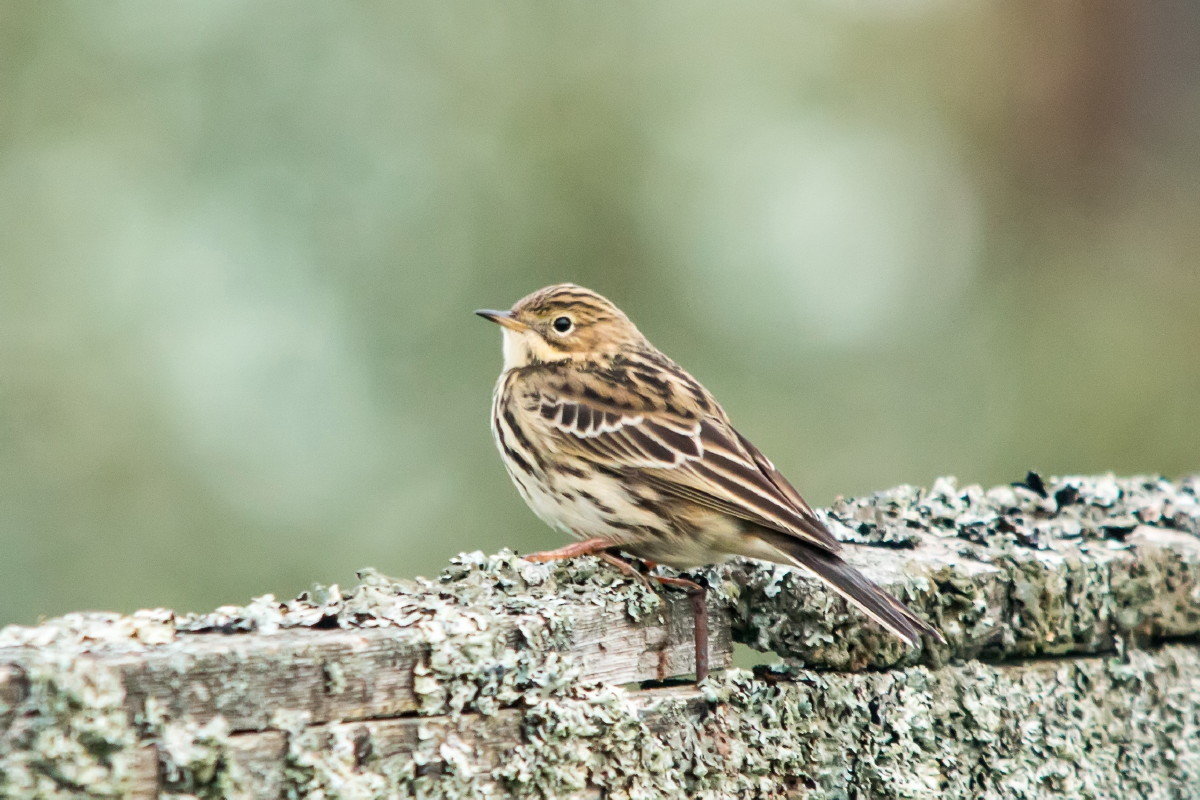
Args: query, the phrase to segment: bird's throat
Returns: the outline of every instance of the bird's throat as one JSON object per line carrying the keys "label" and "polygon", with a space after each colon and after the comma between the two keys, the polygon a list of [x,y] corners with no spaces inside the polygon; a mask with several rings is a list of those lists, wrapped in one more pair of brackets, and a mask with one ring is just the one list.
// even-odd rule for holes
{"label": "bird's throat", "polygon": [[530,365],[562,361],[573,356],[563,350],[548,343],[537,333],[531,330],[519,331],[504,329],[502,347],[505,371],[526,367]]}

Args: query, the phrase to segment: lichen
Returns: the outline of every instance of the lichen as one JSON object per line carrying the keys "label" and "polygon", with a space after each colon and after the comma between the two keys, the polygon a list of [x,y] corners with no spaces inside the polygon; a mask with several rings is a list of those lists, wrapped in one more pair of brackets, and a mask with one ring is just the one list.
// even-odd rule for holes
{"label": "lichen", "polygon": [[1162,543],[1171,536],[1200,541],[1200,508],[1195,477],[1173,482],[1160,477],[1073,476],[1045,479],[1031,472],[1022,482],[986,490],[974,485],[960,487],[953,478],[940,478],[928,489],[906,486],[834,503],[828,513],[833,530],[848,542],[873,546],[849,548],[850,558],[868,558],[874,572],[897,596],[940,628],[950,644],[912,651],[892,642],[845,603],[788,569],[735,565],[729,572],[742,589],[734,607],[734,639],[763,650],[770,650],[813,667],[835,669],[883,668],[916,663],[938,664],[951,657],[1003,658],[1112,650],[1122,646],[1118,639],[1145,641],[1200,632],[1200,548]]}
{"label": "lichen", "polygon": [[[187,616],[178,621],[179,630],[193,632],[269,632],[296,627],[336,627],[344,629],[383,627],[400,627],[417,630],[429,645],[429,655],[415,670],[415,689],[422,713],[435,714],[468,709],[486,712],[555,691],[573,682],[581,671],[577,662],[554,651],[568,643],[578,605],[622,602],[630,619],[642,619],[662,608],[660,596],[593,557],[551,564],[529,563],[507,549],[489,557],[478,551],[457,556],[437,579],[396,580],[369,569],[359,572],[360,584],[344,592],[338,586],[317,587],[290,601],[280,602],[269,596],[257,598],[245,607],[222,607],[211,613]],[[516,641],[510,625],[497,626],[499,619],[516,621]],[[337,665],[327,665],[327,672],[336,683]]]}
{"label": "lichen", "polygon": [[174,640],[177,630],[175,613],[166,609],[140,610],[128,615],[106,612],[73,613],[48,620],[37,626],[10,625],[0,629],[0,648],[31,648],[44,649],[60,646],[68,648],[104,646],[108,648],[137,651]]}
{"label": "lichen", "polygon": [[223,717],[218,716],[201,725],[192,720],[165,721],[155,729],[159,769],[164,789],[174,792],[214,798],[226,796],[222,772],[225,756],[225,746],[231,730]]}
{"label": "lichen", "polygon": [[[828,519],[867,571],[945,631],[949,644],[911,652],[812,580],[788,568],[741,563],[697,571],[715,604],[730,610],[737,639],[788,657],[773,669],[719,673],[696,688],[639,690],[584,683],[579,655],[569,652],[581,604],[615,605],[636,621],[660,612],[662,597],[595,558],[535,565],[510,552],[462,554],[436,579],[395,580],[364,569],[355,588],[317,587],[290,601],[267,597],[183,618],[161,609],[128,615],[74,614],[37,626],[0,630],[0,797],[122,797],[146,773],[140,745],[154,743],[161,791],[175,797],[254,797],[264,792],[314,798],[564,797],[576,793],[617,798],[695,797],[1174,797],[1190,795],[1200,773],[1200,652],[1162,641],[1200,634],[1200,479],[1043,477],[1032,473],[1017,484],[986,490],[941,478],[929,489],[904,487],[833,505]],[[311,713],[283,706],[260,718],[279,740],[275,762],[255,762],[243,749],[248,740],[219,715],[194,718],[155,699],[131,696],[120,667],[198,633],[271,635],[298,627],[355,629],[393,627],[415,631],[426,649],[413,674],[418,717],[315,724]],[[352,698],[355,685],[341,662],[318,662],[328,698]]]}
{"label": "lichen", "polygon": [[1200,477],[1192,476],[1173,482],[1159,475],[1119,478],[1112,475],[1044,478],[1032,471],[1021,481],[985,490],[977,485],[959,486],[954,477],[939,477],[928,490],[906,485],[858,498],[837,499],[826,514],[846,529],[843,539],[865,544],[916,547],[922,532],[954,537],[998,551],[1018,547],[1045,551],[1056,538],[1123,542],[1139,524],[1200,535]]}
{"label": "lichen", "polygon": [[613,600],[623,602],[631,619],[641,619],[662,607],[659,595],[593,557],[581,557],[570,561],[543,564],[526,561],[509,550],[488,557],[479,551],[457,555],[438,578],[392,579],[370,568],[359,571],[360,584],[345,592],[337,586],[317,586],[292,600],[279,602],[271,594],[256,599],[246,606],[223,606],[210,613],[187,615],[177,622],[179,632],[268,632],[295,627],[336,627],[344,629],[371,627],[421,627],[433,635],[453,635],[458,632],[477,633],[481,619],[533,614],[545,620],[545,633],[553,638],[569,632],[572,618],[566,610],[583,602],[599,604]]}
{"label": "lichen", "polygon": [[609,686],[582,686],[519,711],[504,731],[515,741],[493,745],[484,721],[442,725],[424,732],[412,751],[386,753],[365,727],[340,726],[297,741],[308,768],[306,782],[292,785],[289,796],[465,798],[482,797],[554,798],[595,795],[621,800],[688,797],[701,799],[806,797],[812,800],[840,800],[847,797],[920,798],[1187,797],[1200,778],[1200,660],[1194,648],[1167,647],[1156,653],[996,666],[973,662],[936,668],[917,666],[887,672],[829,673],[782,667],[761,676],[736,669],[710,679],[698,691],[632,692]]}
{"label": "lichen", "polygon": [[286,757],[288,768],[284,790],[286,797],[316,800],[363,800],[398,796],[394,788],[398,778],[412,776],[389,775],[378,769],[364,768],[365,758],[362,739],[355,725],[334,725],[315,728],[298,728],[290,732]]}
{"label": "lichen", "polygon": [[134,772],[138,737],[126,713],[124,689],[118,674],[50,649],[35,653],[21,664],[26,694],[16,704],[7,727],[0,736],[0,797],[27,798],[73,796],[85,790],[96,797],[119,797],[128,789]]}
{"label": "lichen", "polygon": [[[488,714],[519,704],[534,704],[575,684],[581,671],[578,660],[555,651],[570,642],[575,609],[582,603],[622,603],[631,619],[643,619],[663,607],[658,595],[592,557],[559,564],[533,564],[506,550],[496,555],[462,554],[436,579],[393,580],[371,570],[362,570],[360,584],[344,592],[338,586],[317,587],[287,602],[265,594],[244,606],[224,606],[212,612],[178,617],[162,609],[131,614],[71,614],[35,627],[11,626],[0,631],[0,647],[21,656],[22,698],[1,697],[0,712],[8,728],[0,745],[0,790],[18,796],[51,796],[85,787],[99,795],[121,795],[132,779],[134,743],[140,739],[156,741],[164,790],[208,797],[222,796],[232,787],[225,766],[226,723],[219,716],[211,719],[172,718],[150,699],[138,714],[129,714],[120,674],[90,668],[82,657],[93,647],[110,654],[134,654],[189,634],[212,632],[269,636],[278,631],[296,627],[341,628],[401,627],[418,630],[429,651],[413,675],[420,713],[434,715],[470,710]],[[346,690],[343,666],[332,660],[322,665],[330,695]],[[293,774],[302,775],[307,767],[299,757],[293,760]],[[317,781],[332,781],[339,774],[334,770]],[[516,626],[497,623],[515,619]]]}

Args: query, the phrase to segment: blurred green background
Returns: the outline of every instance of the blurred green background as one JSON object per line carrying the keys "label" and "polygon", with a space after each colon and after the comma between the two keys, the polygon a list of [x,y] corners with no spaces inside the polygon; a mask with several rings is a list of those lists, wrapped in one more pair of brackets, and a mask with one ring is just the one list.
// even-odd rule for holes
{"label": "blurred green background", "polygon": [[524,508],[494,453],[486,417],[500,361],[498,330],[469,313],[479,306],[505,306],[541,285],[570,279],[608,294],[655,342],[711,387],[739,424],[815,503],[947,473],[985,484],[1015,480],[1026,470],[1178,474],[1200,468],[1200,6],[1192,2],[1082,4],[903,2],[723,4],[404,4],[202,2],[4,3],[0,10],[0,624],[85,608],[210,607],[267,592],[290,596],[314,581],[347,581],[365,564],[394,575],[432,574],[456,551],[547,548],[562,543]]}

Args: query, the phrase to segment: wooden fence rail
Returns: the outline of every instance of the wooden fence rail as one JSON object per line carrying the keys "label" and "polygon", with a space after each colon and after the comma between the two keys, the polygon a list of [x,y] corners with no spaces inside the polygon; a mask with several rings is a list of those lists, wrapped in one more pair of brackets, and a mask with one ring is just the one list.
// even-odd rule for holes
{"label": "wooden fence rail", "polygon": [[[510,553],[461,555],[437,580],[393,580],[366,570],[353,589],[322,588],[281,603],[269,597],[195,616],[154,609],[129,615],[73,614],[35,626],[0,630],[0,797],[643,798],[807,797],[816,798],[1200,797],[1200,478],[1030,477],[1019,484],[985,490],[941,478],[929,489],[902,487],[834,505],[826,515],[842,539],[860,544],[851,558],[942,630],[948,642],[908,651],[809,578],[790,569],[739,562],[698,573],[710,587],[712,677],[698,685],[687,679],[693,668],[691,611],[686,596],[651,592],[590,556],[565,564],[531,564]],[[765,652],[766,667],[731,669],[735,640]]]}

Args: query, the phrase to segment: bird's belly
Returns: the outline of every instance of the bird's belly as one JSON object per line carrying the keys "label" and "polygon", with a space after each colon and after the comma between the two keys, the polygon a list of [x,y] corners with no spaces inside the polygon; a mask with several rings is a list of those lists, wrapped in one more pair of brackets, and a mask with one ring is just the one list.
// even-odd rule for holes
{"label": "bird's belly", "polygon": [[510,472],[519,492],[528,506],[541,521],[559,531],[581,538],[585,538],[589,535],[581,533],[570,525],[571,510],[548,484],[526,473]]}
{"label": "bird's belly", "polygon": [[557,530],[580,539],[603,538],[619,545],[660,535],[666,521],[637,503],[636,499],[618,478],[598,473],[585,476],[564,475],[559,479],[544,480],[530,473],[510,470],[513,480],[526,503],[539,519]]}
{"label": "bird's belly", "polygon": [[632,555],[679,569],[688,569],[704,565],[723,563],[731,557],[742,553],[745,539],[744,526],[740,520],[721,513],[691,506],[682,511],[684,519],[676,517],[674,524],[660,535],[630,543],[624,548]]}
{"label": "bird's belly", "polygon": [[682,569],[723,562],[744,549],[745,537],[741,521],[724,514],[683,502],[660,501],[658,514],[649,510],[646,503],[638,504],[619,480],[600,474],[584,479],[574,479],[550,485],[527,473],[513,471],[512,476],[523,498],[538,517],[549,526],[578,539],[603,538],[635,556]]}

